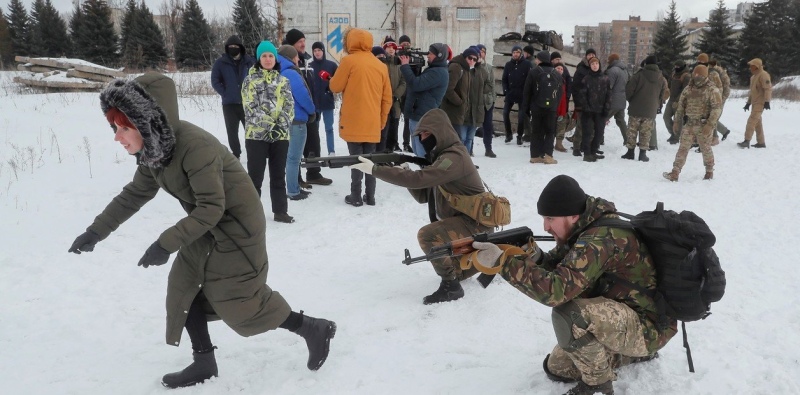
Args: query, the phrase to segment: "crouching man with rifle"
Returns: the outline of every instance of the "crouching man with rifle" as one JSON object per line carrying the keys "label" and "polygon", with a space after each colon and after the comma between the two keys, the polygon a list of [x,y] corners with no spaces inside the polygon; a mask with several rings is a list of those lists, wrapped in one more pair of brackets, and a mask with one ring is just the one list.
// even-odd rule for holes
{"label": "crouching man with rifle", "polygon": [[[478,195],[484,192],[484,185],[465,147],[460,141],[445,112],[439,109],[432,109],[422,116],[412,138],[419,138],[426,152],[426,157],[432,164],[416,171],[403,167],[376,166],[373,162],[366,158],[352,167],[389,183],[407,188],[413,197],[421,204],[427,203],[432,223],[422,227],[417,236],[421,249],[426,252],[437,246],[478,233],[492,233],[493,228],[481,224],[475,219],[455,209],[443,194],[469,196]],[[477,273],[475,268],[462,270],[456,258],[444,257],[431,260],[435,273],[441,278],[439,289],[422,299],[425,305],[456,300],[464,297],[464,291],[459,282]]]}
{"label": "crouching man with rifle", "polygon": [[538,212],[544,219],[544,230],[554,236],[557,246],[546,254],[533,243],[527,251],[516,255],[505,252],[495,244],[476,241],[472,246],[479,251],[476,255],[477,268],[493,268],[513,286],[536,301],[552,307],[552,321],[557,341],[555,349],[544,358],[543,369],[552,381],[577,383],[566,395],[613,394],[613,381],[617,379],[615,369],[632,363],[650,360],[677,333],[677,322],[671,319],[667,327],[660,329],[655,321],[658,309],[652,295],[656,287],[656,270],[651,254],[632,228],[614,227],[600,219],[618,217],[613,202],[585,194],[575,179],[565,175],[559,175],[550,181],[542,191],[537,204]]}

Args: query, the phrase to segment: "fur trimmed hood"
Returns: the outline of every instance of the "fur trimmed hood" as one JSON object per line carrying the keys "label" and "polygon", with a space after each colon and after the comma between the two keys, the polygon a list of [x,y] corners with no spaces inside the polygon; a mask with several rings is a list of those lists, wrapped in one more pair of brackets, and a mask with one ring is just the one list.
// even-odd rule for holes
{"label": "fur trimmed hood", "polygon": [[104,114],[111,108],[116,108],[125,114],[142,135],[144,146],[142,150],[136,154],[138,164],[151,168],[159,168],[167,166],[170,162],[174,153],[176,140],[174,128],[180,126],[177,102],[177,95],[174,81],[159,73],[147,73],[131,81],[119,79],[113,81],[101,92],[100,97],[101,108]]}

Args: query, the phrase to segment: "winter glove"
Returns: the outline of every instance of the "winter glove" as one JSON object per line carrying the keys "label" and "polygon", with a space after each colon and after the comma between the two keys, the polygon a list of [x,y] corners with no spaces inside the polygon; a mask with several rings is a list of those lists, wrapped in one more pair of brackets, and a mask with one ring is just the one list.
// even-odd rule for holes
{"label": "winter glove", "polygon": [[357,157],[361,163],[359,163],[349,166],[350,170],[351,169],[359,170],[366,174],[372,174],[373,169],[374,165],[374,162],[361,156]]}
{"label": "winter glove", "polygon": [[139,260],[138,265],[147,268],[150,266],[159,266],[165,264],[169,260],[170,253],[162,248],[157,240],[147,249],[143,257]]}
{"label": "winter glove", "polygon": [[68,252],[79,254],[82,252],[89,252],[93,251],[94,247],[100,240],[100,236],[93,232],[94,231],[89,230],[78,236],[72,244]]}
{"label": "winter glove", "polygon": [[770,106],[770,102],[768,101],[767,100],[764,104],[764,109],[767,110],[771,110]]}
{"label": "winter glove", "polygon": [[744,107],[744,111],[746,112],[749,111],[750,105],[752,105],[748,102],[747,102]]}
{"label": "winter glove", "polygon": [[657,108],[657,114],[661,114],[662,112],[662,106],[659,106],[658,110]]}
{"label": "winter glove", "polygon": [[496,267],[499,263],[498,259],[504,252],[496,245],[492,243],[474,241],[471,246],[478,251],[475,258],[480,265],[489,268]]}

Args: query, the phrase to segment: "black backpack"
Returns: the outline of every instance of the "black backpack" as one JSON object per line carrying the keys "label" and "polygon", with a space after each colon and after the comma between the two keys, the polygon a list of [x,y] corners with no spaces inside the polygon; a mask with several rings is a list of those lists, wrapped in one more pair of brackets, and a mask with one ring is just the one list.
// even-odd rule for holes
{"label": "black backpack", "polygon": [[653,258],[656,270],[657,284],[655,291],[645,289],[612,274],[603,274],[605,281],[635,289],[652,297],[656,303],[658,314],[656,325],[661,329],[667,328],[670,318],[682,321],[683,338],[690,370],[694,372],[693,364],[687,338],[685,323],[705,319],[710,314],[710,304],[718,301],[723,297],[726,284],[725,274],[713,249],[716,239],[709,227],[701,218],[691,211],[676,212],[671,210],[664,210],[663,202],[658,202],[656,210],[642,212],[635,216],[618,212],[616,213],[630,221],[614,218],[600,218],[591,225],[634,229],[641,241],[645,243]]}
{"label": "black backpack", "polygon": [[536,97],[534,98],[534,102],[538,107],[548,109],[553,109],[557,108],[561,97],[563,81],[562,77],[558,73],[554,68],[549,71],[545,71],[540,65],[539,68],[540,72],[537,78],[537,86]]}

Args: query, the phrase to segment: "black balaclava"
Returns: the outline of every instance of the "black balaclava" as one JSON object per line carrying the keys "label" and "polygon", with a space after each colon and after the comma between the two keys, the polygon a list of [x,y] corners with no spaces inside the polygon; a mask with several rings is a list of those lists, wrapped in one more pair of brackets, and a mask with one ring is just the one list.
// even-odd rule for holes
{"label": "black balaclava", "polygon": [[422,139],[420,135],[421,143],[426,152],[426,154],[430,154],[436,146],[437,141],[436,140],[435,136],[431,135],[426,138],[427,139]]}
{"label": "black balaclava", "polygon": [[226,50],[227,53],[233,58],[235,58],[241,54],[241,48],[238,46],[234,47],[228,47]]}

